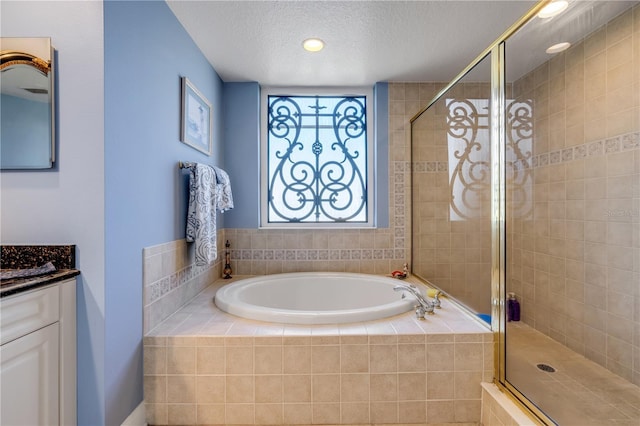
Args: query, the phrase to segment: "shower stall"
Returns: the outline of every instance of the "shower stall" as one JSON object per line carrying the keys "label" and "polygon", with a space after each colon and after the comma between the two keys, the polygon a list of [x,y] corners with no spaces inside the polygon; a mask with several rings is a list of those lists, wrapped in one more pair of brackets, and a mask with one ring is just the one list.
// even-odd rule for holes
{"label": "shower stall", "polygon": [[[412,272],[437,287],[496,332],[495,383],[544,423],[566,425],[637,425],[640,414],[640,166],[640,1],[574,1],[559,15],[548,17],[538,15],[547,2],[540,2],[446,86],[411,121],[412,233]],[[507,309],[509,293],[514,293],[520,308],[517,316]]]}

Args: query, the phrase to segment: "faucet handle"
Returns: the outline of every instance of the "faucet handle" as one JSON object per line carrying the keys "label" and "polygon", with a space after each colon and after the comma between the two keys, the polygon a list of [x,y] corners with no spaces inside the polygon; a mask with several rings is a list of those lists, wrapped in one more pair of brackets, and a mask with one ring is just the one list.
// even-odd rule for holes
{"label": "faucet handle", "polygon": [[441,308],[441,302],[439,298],[439,297],[442,293],[442,292],[438,290],[435,294],[434,296],[433,305],[436,308]]}

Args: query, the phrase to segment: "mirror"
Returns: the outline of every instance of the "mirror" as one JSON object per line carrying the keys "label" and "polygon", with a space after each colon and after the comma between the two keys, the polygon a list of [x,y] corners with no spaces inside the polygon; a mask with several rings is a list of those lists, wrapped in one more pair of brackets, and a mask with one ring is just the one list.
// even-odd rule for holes
{"label": "mirror", "polygon": [[54,78],[53,55],[50,38],[0,38],[0,123],[0,170],[19,169],[52,169],[55,159],[54,104]]}

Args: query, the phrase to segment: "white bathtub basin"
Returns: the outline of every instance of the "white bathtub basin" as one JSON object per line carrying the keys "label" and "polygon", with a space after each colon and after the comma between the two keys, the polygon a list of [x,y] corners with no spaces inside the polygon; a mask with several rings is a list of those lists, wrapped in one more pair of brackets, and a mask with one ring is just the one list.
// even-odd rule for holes
{"label": "white bathtub basin", "polygon": [[412,310],[415,301],[411,298],[402,299],[402,293],[393,291],[393,287],[401,283],[397,280],[380,276],[364,274],[324,272],[304,272],[261,276],[241,280],[223,287],[216,293],[215,304],[225,312],[245,318],[278,323],[301,324],[329,324],[368,321],[388,317]]}

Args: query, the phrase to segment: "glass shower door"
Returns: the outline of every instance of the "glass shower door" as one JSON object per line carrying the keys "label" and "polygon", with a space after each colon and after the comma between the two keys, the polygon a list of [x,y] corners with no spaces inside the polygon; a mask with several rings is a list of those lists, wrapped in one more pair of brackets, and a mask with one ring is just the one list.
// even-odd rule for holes
{"label": "glass shower door", "polygon": [[505,41],[506,73],[505,125],[506,161],[506,260],[505,293],[514,293],[520,305],[520,318],[505,323],[505,384],[523,395],[536,408],[560,425],[637,424],[638,418],[629,401],[640,401],[638,366],[639,342],[638,302],[639,298],[640,232],[637,207],[640,190],[639,158],[640,124],[640,61],[636,53],[640,51],[640,2],[572,2],[564,13],[552,18],[535,17]]}
{"label": "glass shower door", "polygon": [[456,83],[443,93],[421,114],[412,121],[413,249],[412,272],[442,290],[484,320],[487,324],[491,324],[491,145],[490,141],[491,81],[491,58],[489,54],[472,68]]}

